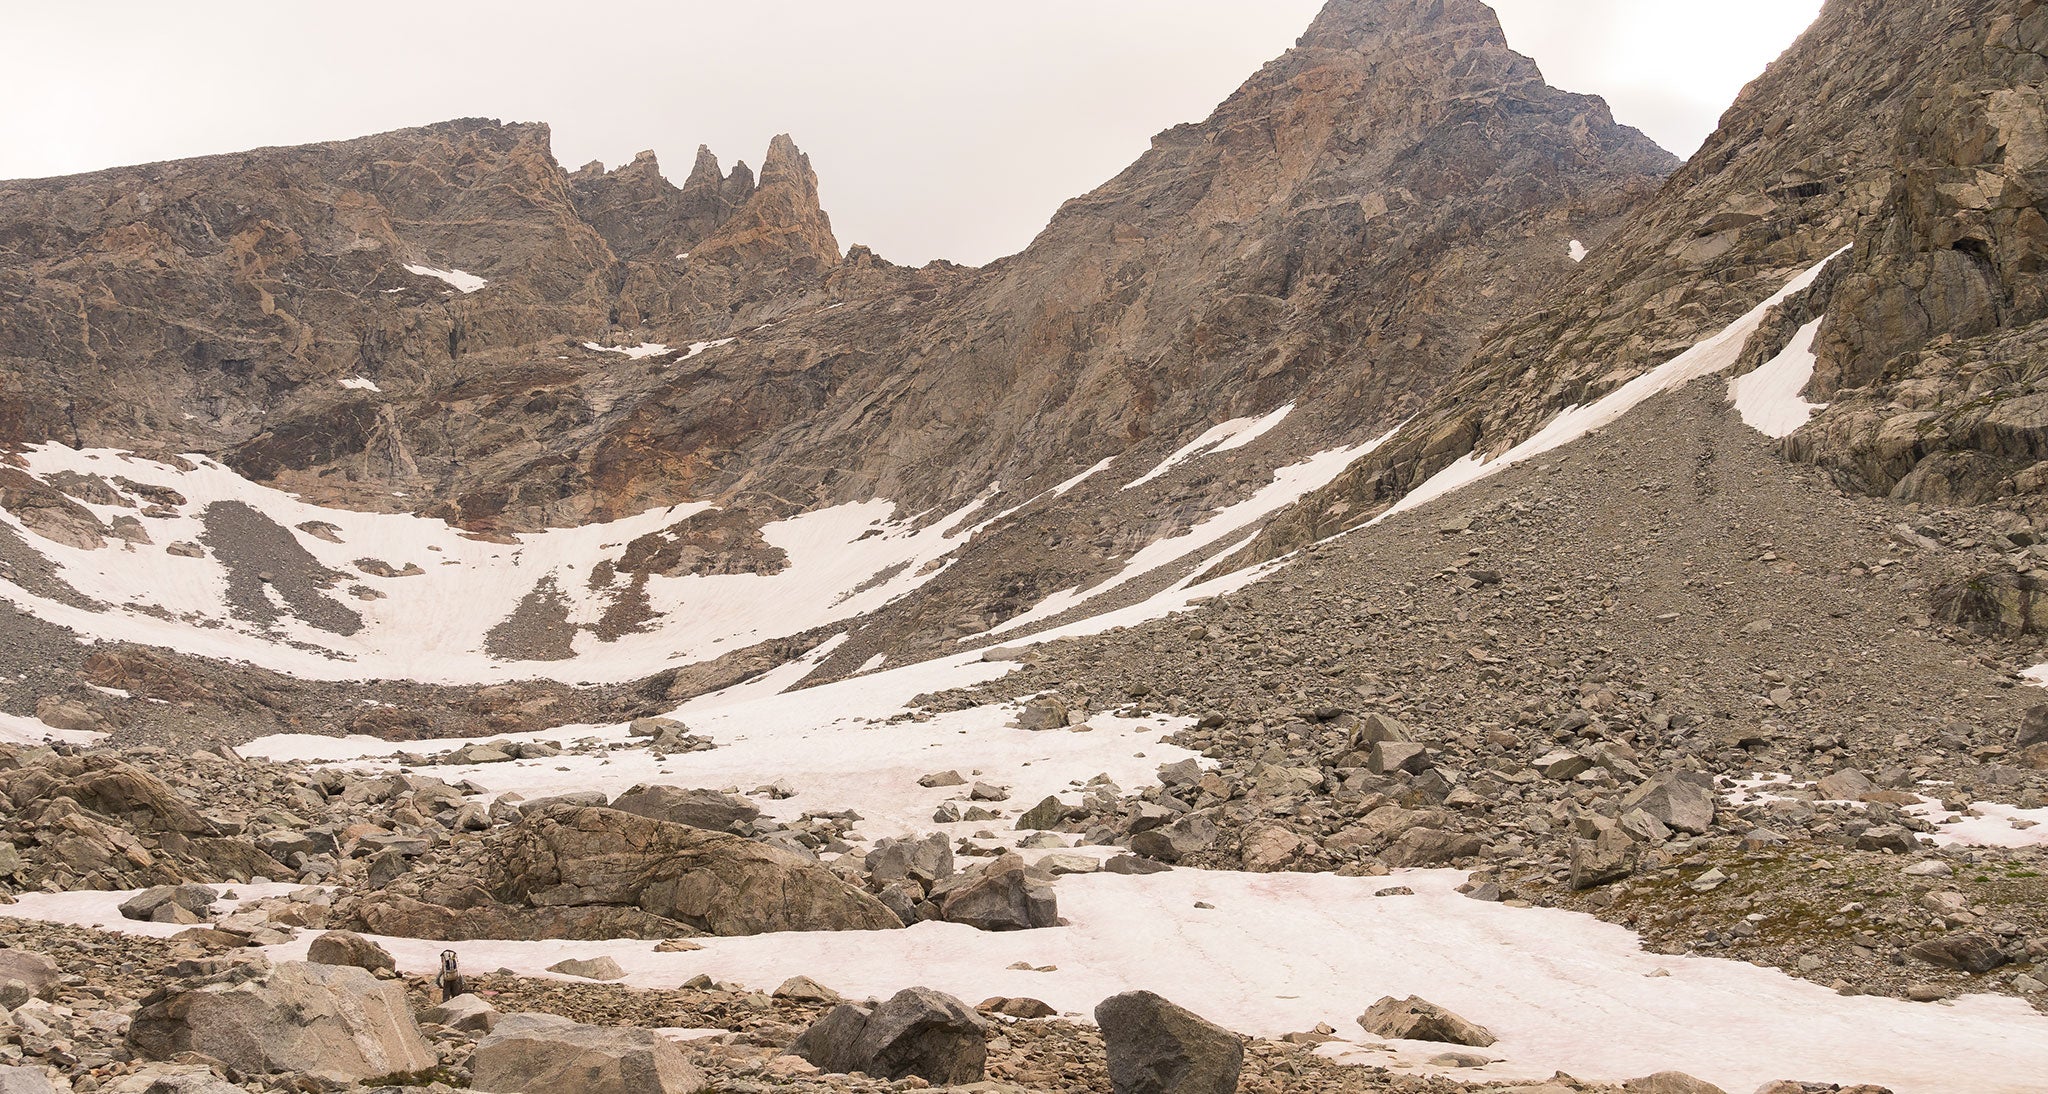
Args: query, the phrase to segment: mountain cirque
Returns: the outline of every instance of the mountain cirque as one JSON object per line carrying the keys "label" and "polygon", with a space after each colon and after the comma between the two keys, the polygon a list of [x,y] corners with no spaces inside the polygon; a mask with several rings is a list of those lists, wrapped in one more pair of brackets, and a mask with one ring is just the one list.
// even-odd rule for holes
{"label": "mountain cirque", "polygon": [[[2042,865],[2048,794],[2042,447],[2034,418],[2048,11],[2036,0],[1834,0],[1682,166],[1589,98],[1550,89],[1477,0],[1332,0],[1301,39],[1200,122],[1171,129],[1118,178],[1064,206],[1026,251],[983,268],[896,266],[835,236],[809,158],[781,136],[756,171],[701,151],[681,186],[654,159],[564,171],[542,126],[476,121],[0,188],[0,742],[0,890],[16,901],[0,939],[0,1090],[118,1092],[558,1086],[565,1061],[619,1090],[1030,1090],[2035,1091],[2048,1069]],[[451,945],[470,995],[434,983]]]}

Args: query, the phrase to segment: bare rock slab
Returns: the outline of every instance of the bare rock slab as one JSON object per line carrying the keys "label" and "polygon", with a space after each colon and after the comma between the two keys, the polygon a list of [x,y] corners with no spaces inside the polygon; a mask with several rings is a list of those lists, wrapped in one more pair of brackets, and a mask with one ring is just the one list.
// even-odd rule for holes
{"label": "bare rock slab", "polygon": [[294,962],[195,987],[175,986],[151,995],[134,1019],[128,1037],[129,1048],[142,1058],[162,1060],[193,1051],[245,1072],[293,1071],[353,1081],[421,1071],[435,1066],[439,1059],[421,1036],[402,986],[379,980],[361,968]]}
{"label": "bare rock slab", "polygon": [[1380,999],[1357,1020],[1368,1033],[1387,1038],[1455,1044],[1471,1047],[1489,1047],[1497,1039],[1485,1028],[1470,1022],[1439,1006],[1414,996],[1400,1001],[1390,996]]}

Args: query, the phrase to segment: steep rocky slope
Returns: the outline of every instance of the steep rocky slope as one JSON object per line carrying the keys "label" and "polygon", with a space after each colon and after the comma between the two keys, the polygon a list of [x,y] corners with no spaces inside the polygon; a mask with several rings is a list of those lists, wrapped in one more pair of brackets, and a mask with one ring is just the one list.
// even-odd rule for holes
{"label": "steep rocky slope", "polygon": [[[545,127],[468,121],[354,141],[11,185],[0,191],[7,441],[206,455],[243,478],[321,507],[445,518],[466,536],[309,510],[176,457],[115,475],[46,449],[3,471],[9,563],[29,594],[76,610],[64,623],[109,638],[177,645],[178,620],[259,638],[252,658],[285,669],[284,646],[377,675],[415,675],[379,660],[419,648],[421,613],[440,615],[424,644],[470,666],[434,679],[494,681],[542,671],[571,683],[660,670],[871,616],[825,667],[837,674],[1003,625],[1051,595],[1118,585],[1140,550],[1199,528],[1168,560],[1190,565],[1238,539],[1422,404],[1495,325],[1526,310],[1571,263],[1572,240],[1600,241],[1674,163],[1595,99],[1550,89],[1478,1],[1335,0],[1299,42],[1200,123],[1172,129],[1118,179],[1064,207],[1027,251],[982,270],[895,268],[858,246],[842,259],[806,156],[780,137],[756,175],[703,153],[680,188],[646,155],[614,171],[561,172],[547,156]],[[746,578],[782,578],[806,609],[768,627],[720,608],[763,603]],[[39,557],[45,541],[78,551],[169,552],[192,565],[121,568],[94,554]],[[267,547],[222,553],[238,519]],[[570,663],[633,648],[600,675]],[[105,624],[105,605],[151,621]],[[516,584],[488,563],[519,562]]]}

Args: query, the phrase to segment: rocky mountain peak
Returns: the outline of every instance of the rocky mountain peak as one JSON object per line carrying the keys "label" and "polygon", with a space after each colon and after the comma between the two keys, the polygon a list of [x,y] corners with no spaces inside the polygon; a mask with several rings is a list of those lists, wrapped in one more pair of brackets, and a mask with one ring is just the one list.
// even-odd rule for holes
{"label": "rocky mountain peak", "polygon": [[1298,48],[1372,52],[1404,39],[1453,37],[1469,47],[1488,47],[1505,51],[1508,43],[1495,11],[1480,0],[1330,0],[1298,43]]}
{"label": "rocky mountain peak", "polygon": [[[739,212],[699,247],[699,253],[710,260],[730,265],[783,265],[795,270],[817,270],[837,264],[842,254],[820,199],[818,179],[809,159],[786,133],[773,140],[757,181]],[[726,193],[732,193],[734,179],[751,178],[742,162],[727,181]]]}

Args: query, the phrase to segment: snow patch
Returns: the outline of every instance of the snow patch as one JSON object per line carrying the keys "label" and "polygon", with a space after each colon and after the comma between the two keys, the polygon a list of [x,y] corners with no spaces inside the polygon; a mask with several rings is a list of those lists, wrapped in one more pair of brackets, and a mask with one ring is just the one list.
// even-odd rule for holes
{"label": "snow patch", "polygon": [[1753,372],[1730,380],[1729,399],[1748,425],[1770,437],[1783,438],[1798,430],[1826,405],[1807,402],[1802,395],[1812,378],[1816,361],[1813,345],[1823,320],[1817,319],[1801,328],[1782,352]]}
{"label": "snow patch", "polygon": [[406,264],[404,268],[415,275],[439,279],[464,295],[476,292],[487,286],[488,280],[458,269],[442,269],[421,265]]}
{"label": "snow patch", "polygon": [[629,347],[610,347],[591,342],[583,342],[583,347],[592,351],[621,354],[631,359],[638,360],[670,353],[670,347],[665,344],[645,343]]}
{"label": "snow patch", "polygon": [[1220,509],[1184,533],[1154,542],[1133,555],[1118,574],[1087,590],[1071,589],[1051,595],[1028,612],[1003,623],[989,634],[1008,633],[1043,622],[1152,572],[1179,561],[1242,532],[1308,494],[1335,480],[1350,464],[1384,444],[1394,435],[1393,431],[1363,445],[1330,450],[1274,472],[1273,482],[1242,502]]}
{"label": "snow patch", "polygon": [[1117,457],[1112,456],[1102,460],[1086,470],[1054,487],[1052,492],[1054,496],[1064,496],[1082,484],[1114,463]]}
{"label": "snow patch", "polygon": [[353,390],[363,390],[373,392],[381,392],[381,388],[375,383],[367,378],[357,377],[340,378],[338,382],[342,388]]}
{"label": "snow patch", "polygon": [[1582,263],[1589,254],[1588,248],[1578,239],[1569,240],[1568,251],[1570,259],[1575,263]]}
{"label": "snow patch", "polygon": [[1295,407],[1289,403],[1261,418],[1242,418],[1230,420],[1213,427],[1169,457],[1142,477],[1125,485],[1124,490],[1134,489],[1163,475],[1176,466],[1198,456],[1218,454],[1245,447],[1279,425]]}
{"label": "snow patch", "polygon": [[0,713],[0,743],[22,745],[39,745],[53,742],[79,744],[90,744],[106,738],[108,734],[89,731],[63,730],[52,727],[36,718]]}
{"label": "snow patch", "polygon": [[[29,474],[111,471],[179,491],[190,503],[151,525],[160,542],[200,541],[207,506],[227,500],[248,504],[288,531],[315,520],[339,528],[339,545],[306,534],[295,537],[320,565],[349,576],[328,595],[364,621],[356,635],[339,636],[288,616],[269,628],[235,616],[228,602],[228,570],[216,557],[182,558],[157,549],[83,551],[43,539],[0,510],[2,522],[51,560],[64,582],[112,610],[94,611],[43,598],[1,579],[0,597],[39,617],[96,639],[138,642],[216,659],[248,662],[310,680],[407,679],[446,683],[487,683],[538,677],[573,683],[627,681],[870,612],[928,582],[988,521],[960,528],[971,509],[937,521],[917,522],[880,500],[823,509],[766,525],[761,536],[789,558],[780,574],[652,575],[643,590],[657,616],[644,630],[605,643],[587,630],[574,636],[571,661],[508,663],[485,652],[486,635],[549,577],[570,605],[571,624],[593,626],[609,607],[617,583],[592,589],[588,578],[601,562],[618,562],[630,542],[711,508],[703,502],[650,511],[610,523],[524,534],[513,545],[475,541],[443,522],[405,514],[376,514],[319,507],[246,479],[203,457],[188,471],[108,450],[84,452],[47,444],[23,453]],[[356,568],[364,558],[425,565],[422,574],[380,579]],[[346,594],[350,583],[375,588],[387,598],[360,601]],[[88,505],[103,521],[132,510]]]}

